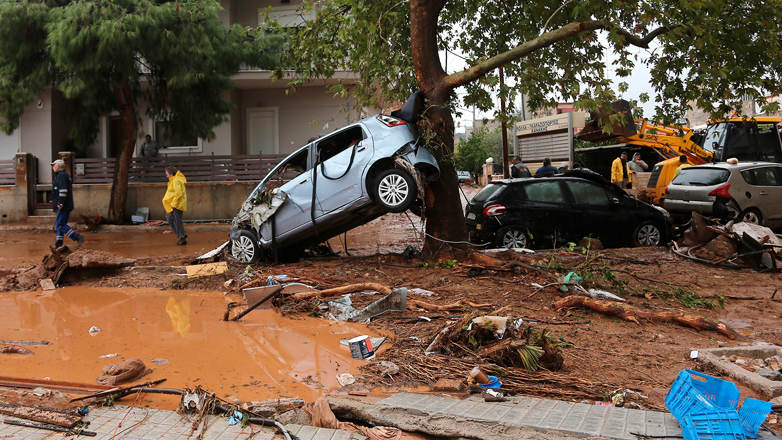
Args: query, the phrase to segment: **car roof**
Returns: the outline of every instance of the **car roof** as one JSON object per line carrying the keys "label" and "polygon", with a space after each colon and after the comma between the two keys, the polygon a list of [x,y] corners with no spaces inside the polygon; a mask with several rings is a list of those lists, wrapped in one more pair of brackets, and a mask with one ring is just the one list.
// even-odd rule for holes
{"label": "car roof", "polygon": [[563,178],[580,178],[604,185],[610,185],[609,181],[601,175],[589,169],[577,169],[573,170],[568,170],[563,173],[557,174],[553,176],[543,177],[544,176],[503,179],[493,180],[491,183],[499,183],[506,184],[536,180],[541,179],[555,179],[559,180]]}
{"label": "car roof", "polygon": [[713,168],[725,169],[729,170],[736,169],[743,169],[750,168],[758,166],[766,166],[768,165],[781,166],[780,164],[772,162],[740,162],[735,164],[731,164],[726,162],[719,162],[721,163],[716,163],[700,165],[696,165],[688,168],[696,169]]}

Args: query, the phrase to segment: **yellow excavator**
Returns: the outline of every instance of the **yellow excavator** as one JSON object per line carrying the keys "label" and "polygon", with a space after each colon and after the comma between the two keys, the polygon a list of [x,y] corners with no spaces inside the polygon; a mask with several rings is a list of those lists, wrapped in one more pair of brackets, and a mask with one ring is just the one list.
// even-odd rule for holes
{"label": "yellow excavator", "polygon": [[[591,119],[576,137],[580,140],[596,142],[609,140],[630,145],[647,147],[653,149],[661,156],[662,160],[655,164],[646,189],[645,200],[662,207],[666,188],[673,178],[675,169],[680,165],[680,155],[686,156],[690,165],[699,165],[715,162],[723,162],[730,158],[736,158],[741,161],[758,161],[782,163],[782,142],[779,135],[778,126],[782,121],[781,117],[756,117],[751,119],[737,118],[710,122],[705,130],[697,132],[685,127],[680,128],[655,124],[646,119],[633,119],[629,102],[622,100],[613,103],[611,112],[607,115],[598,111],[590,114]],[[615,114],[621,115],[620,121],[612,123],[610,129],[600,123]]]}

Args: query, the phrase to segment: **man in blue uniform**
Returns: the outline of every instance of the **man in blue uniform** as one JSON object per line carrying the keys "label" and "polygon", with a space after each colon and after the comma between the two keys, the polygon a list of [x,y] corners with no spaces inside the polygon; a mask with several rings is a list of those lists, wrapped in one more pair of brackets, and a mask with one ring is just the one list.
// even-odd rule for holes
{"label": "man in blue uniform", "polygon": [[55,248],[60,248],[63,244],[63,237],[66,236],[77,242],[77,249],[81,246],[86,237],[77,233],[67,224],[71,211],[74,209],[71,177],[64,171],[65,165],[64,160],[58,159],[51,163],[54,174],[52,195],[53,205],[53,209],[56,214],[55,228],[56,236]]}

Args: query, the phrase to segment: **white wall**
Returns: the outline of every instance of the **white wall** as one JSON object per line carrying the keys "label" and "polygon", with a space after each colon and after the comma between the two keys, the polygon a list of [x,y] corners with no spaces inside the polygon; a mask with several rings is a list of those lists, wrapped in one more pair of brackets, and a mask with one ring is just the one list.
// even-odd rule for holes
{"label": "white wall", "polygon": [[18,127],[11,135],[6,135],[4,132],[0,132],[0,160],[10,160],[14,158],[15,154],[20,151],[21,143],[20,136],[19,134],[20,130]]}

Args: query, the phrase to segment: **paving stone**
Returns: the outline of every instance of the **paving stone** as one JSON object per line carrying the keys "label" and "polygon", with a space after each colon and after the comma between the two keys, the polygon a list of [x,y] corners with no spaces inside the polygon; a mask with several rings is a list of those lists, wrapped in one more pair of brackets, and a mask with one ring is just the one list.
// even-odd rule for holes
{"label": "paving stone", "polygon": [[318,429],[318,428],[310,426],[302,426],[302,428],[298,431],[297,436],[301,440],[312,440],[313,436],[314,436]]}
{"label": "paving stone", "polygon": [[486,415],[493,411],[497,408],[498,404],[497,403],[481,402],[472,409],[464,416],[466,416],[472,419],[484,419]]}
{"label": "paving stone", "polygon": [[[444,399],[436,396],[432,396],[424,395],[422,399],[419,400],[405,407],[409,409],[422,410],[428,406],[441,402]],[[411,400],[407,400],[407,402],[411,402]]]}
{"label": "paving stone", "polygon": [[481,418],[481,420],[494,421],[498,421],[506,418],[509,413],[515,408],[516,405],[498,404],[494,411],[484,414]]}
{"label": "paving stone", "polygon": [[322,428],[318,428],[318,429],[315,434],[312,438],[314,440],[331,440],[334,435],[337,431],[333,429]]}
{"label": "paving stone", "polygon": [[515,425],[521,425],[521,419],[531,410],[527,407],[521,406],[516,406],[509,411],[500,421],[508,423]]}
{"label": "paving stone", "polygon": [[448,398],[442,398],[431,402],[429,405],[420,410],[431,413],[443,413],[449,408],[462,401],[460,399]]}
{"label": "paving stone", "polygon": [[538,409],[536,405],[536,407],[530,410],[525,416],[521,418],[519,424],[534,427],[539,427],[543,420],[550,414],[550,410]]}
{"label": "paving stone", "polygon": [[443,412],[444,414],[448,414],[456,416],[461,416],[467,414],[473,408],[480,404],[480,402],[473,401],[469,400],[464,400],[452,406]]}

